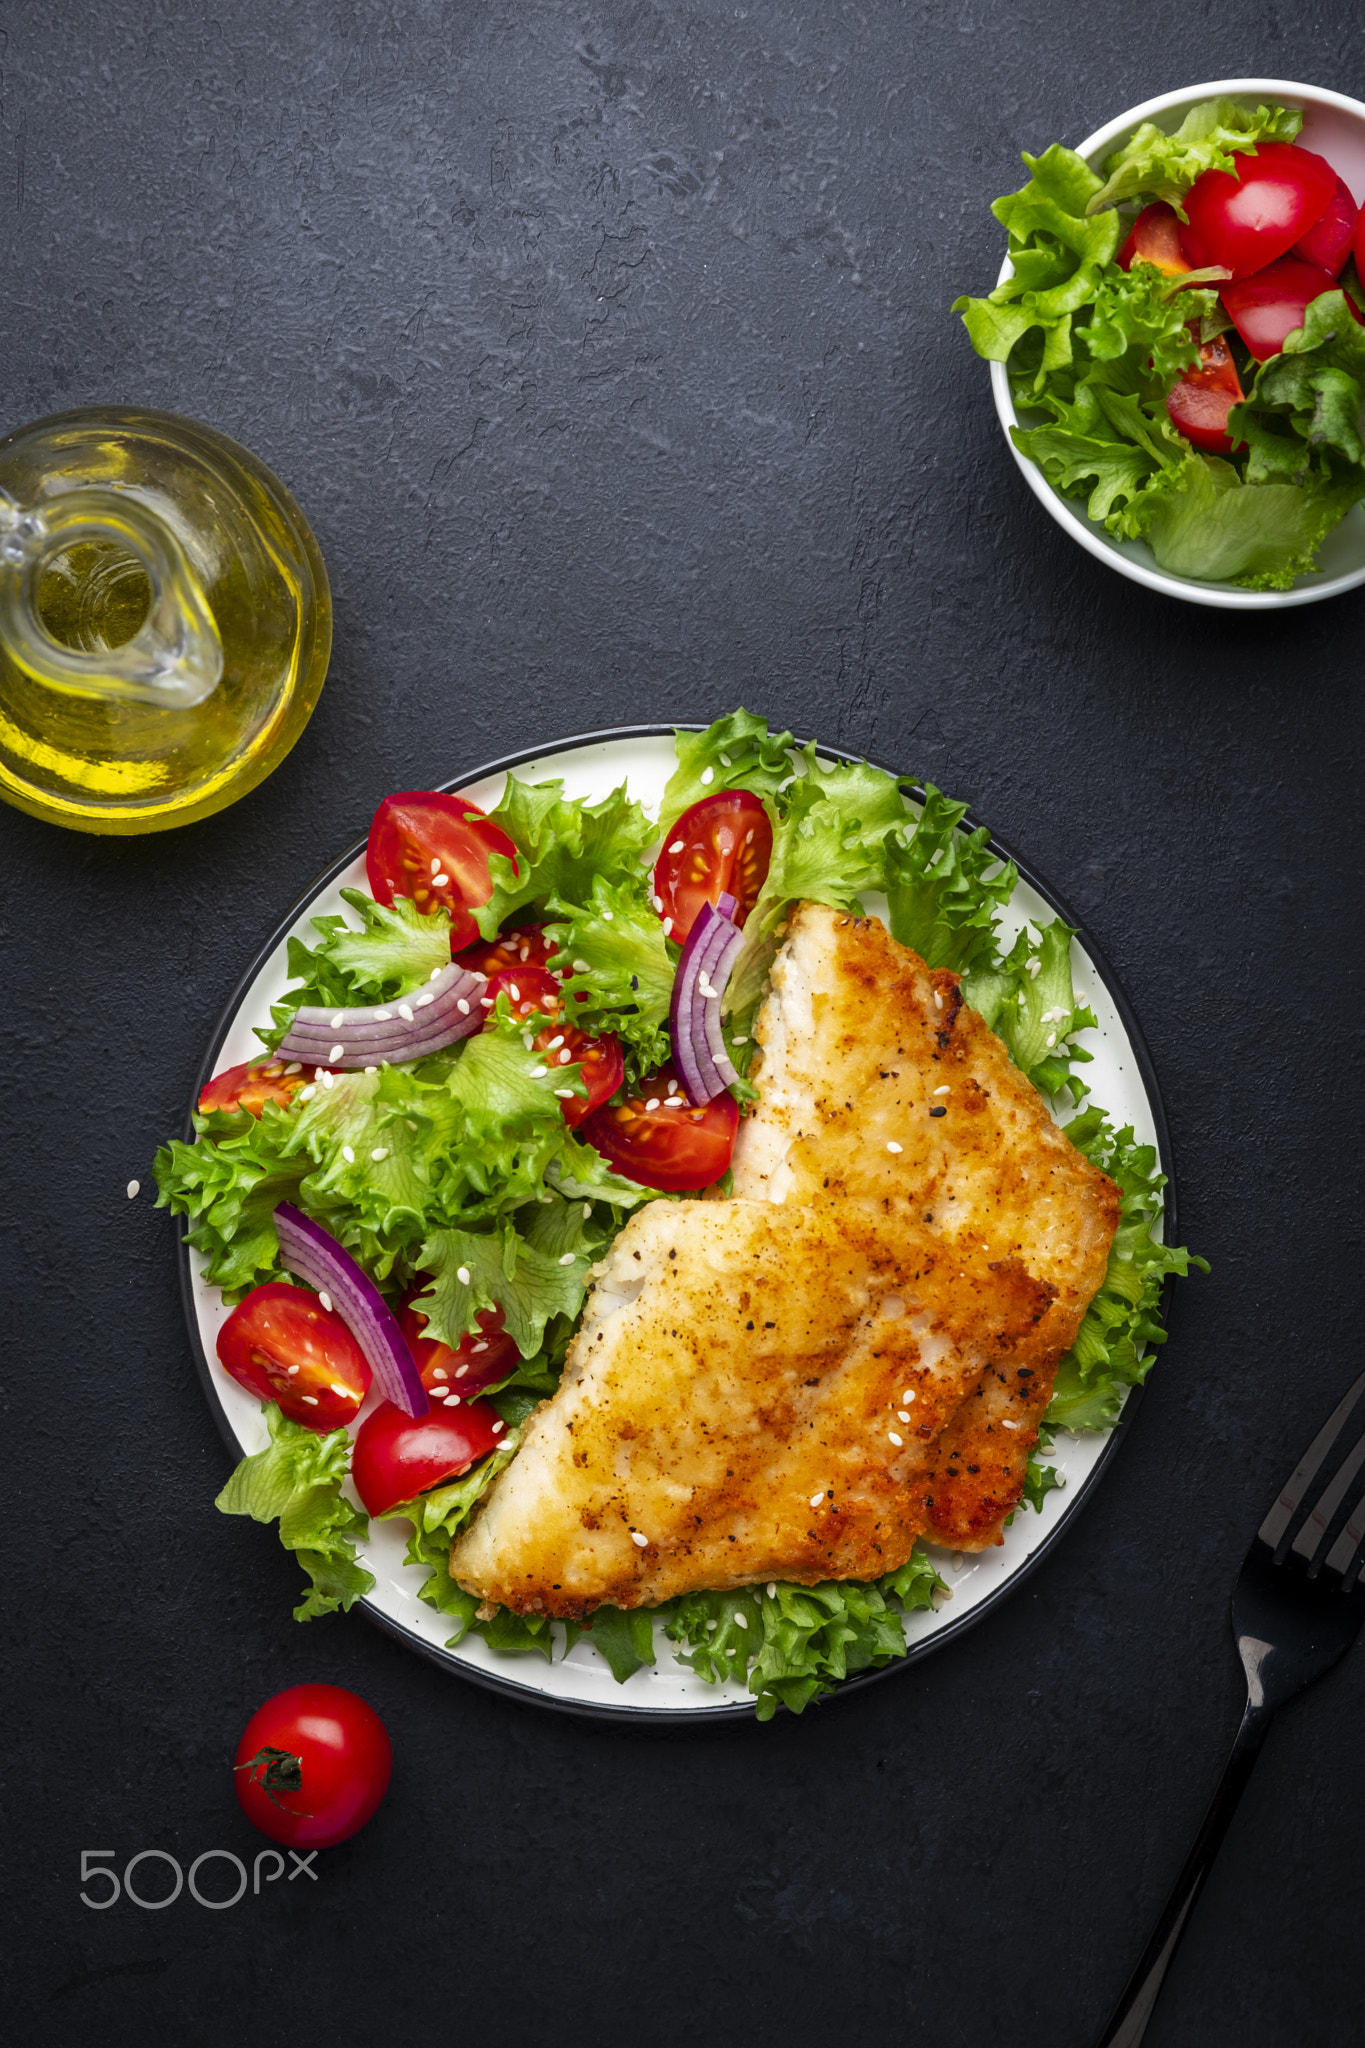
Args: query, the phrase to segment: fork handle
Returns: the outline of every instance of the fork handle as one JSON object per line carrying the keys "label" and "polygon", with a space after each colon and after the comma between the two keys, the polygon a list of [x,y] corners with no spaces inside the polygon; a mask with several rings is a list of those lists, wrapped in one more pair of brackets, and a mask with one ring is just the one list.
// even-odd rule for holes
{"label": "fork handle", "polygon": [[1198,1896],[1221,1845],[1255,1763],[1274,1713],[1267,1706],[1248,1703],[1223,1774],[1195,1841],[1136,1968],[1096,2048],[1136,2048],[1143,2037],[1165,1977]]}

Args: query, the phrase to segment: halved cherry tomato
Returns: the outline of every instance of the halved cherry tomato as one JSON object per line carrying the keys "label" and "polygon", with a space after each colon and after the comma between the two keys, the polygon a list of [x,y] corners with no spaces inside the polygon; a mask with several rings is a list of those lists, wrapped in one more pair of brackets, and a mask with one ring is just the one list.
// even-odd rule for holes
{"label": "halved cherry tomato", "polygon": [[1288,334],[1302,326],[1308,305],[1335,285],[1331,274],[1294,256],[1285,256],[1253,275],[1221,289],[1220,296],[1225,309],[1254,358],[1262,362],[1279,353]]}
{"label": "halved cherry tomato", "polygon": [[1181,237],[1184,251],[1197,268],[1224,264],[1238,282],[1287,253],[1321,218],[1336,192],[1337,174],[1322,157],[1294,145],[1270,142],[1259,144],[1255,153],[1233,155],[1234,171],[1206,170],[1185,195],[1187,223]]}
{"label": "halved cherry tomato", "polygon": [[746,790],[716,792],[687,809],[670,832],[654,869],[654,894],[669,937],[682,944],[705,903],[715,904],[724,892],[736,898],[733,922],[742,927],[751,911],[768,872],[773,844],[772,824],[760,799]]}
{"label": "halved cherry tomato", "polygon": [[1173,207],[1164,201],[1146,206],[1138,215],[1116,259],[1120,267],[1127,272],[1135,260],[1146,262],[1168,275],[1184,274],[1193,267],[1184,252],[1180,238],[1181,222]]}
{"label": "halved cherry tomato", "polygon": [[425,1389],[434,1399],[454,1395],[464,1398],[506,1378],[518,1365],[520,1354],[515,1342],[505,1333],[503,1310],[499,1307],[477,1314],[478,1332],[468,1334],[456,1348],[424,1335],[428,1319],[410,1300],[399,1317],[400,1327],[410,1347]]}
{"label": "halved cherry tomato", "polygon": [[704,1189],[720,1178],[730,1163],[738,1122],[738,1105],[727,1090],[700,1109],[690,1106],[670,1065],[663,1067],[623,1104],[598,1109],[583,1123],[583,1134],[620,1174],[642,1185],[670,1192]]}
{"label": "halved cherry tomato", "polygon": [[523,1018],[536,1014],[551,1017],[556,1021],[542,1028],[533,1041],[534,1049],[545,1056],[545,1064],[551,1069],[579,1064],[587,1096],[560,1095],[561,1114],[570,1127],[578,1127],[590,1113],[616,1093],[624,1078],[624,1061],[618,1039],[609,1033],[595,1039],[563,1022],[563,994],[556,978],[544,970],[519,966],[492,974],[480,1002],[490,1010],[500,992],[505,992],[513,1015]]}
{"label": "halved cherry tomato", "polygon": [[392,1750],[386,1731],[376,1712],[352,1691],[327,1684],[312,1683],[290,1687],[263,1704],[250,1719],[238,1745],[234,1765],[234,1783],[242,1812],[270,1839],[295,1849],[331,1847],[349,1838],[373,1816],[384,1796],[391,1778]]}
{"label": "halved cherry tomato", "polygon": [[1326,270],[1335,278],[1339,276],[1350,254],[1357,229],[1360,211],[1344,181],[1338,175],[1334,194],[1322,216],[1294,246],[1293,254]]}
{"label": "halved cherry tomato", "polygon": [[288,1418],[322,1434],[354,1421],[370,1387],[371,1369],[354,1337],[339,1315],[324,1308],[317,1295],[286,1283],[274,1282],[257,1287],[238,1304],[217,1334],[217,1357],[231,1377],[264,1402],[275,1401]]}
{"label": "halved cherry tomato", "polygon": [[1226,430],[1228,412],[1244,398],[1236,367],[1225,340],[1221,335],[1200,347],[1200,368],[1186,372],[1167,396],[1167,410],[1176,427],[1194,446],[1208,452],[1230,456],[1235,446]]}
{"label": "halved cherry tomato", "polygon": [[459,1476],[500,1442],[505,1427],[490,1401],[476,1399],[456,1407],[433,1407],[427,1415],[412,1419],[393,1403],[383,1402],[370,1412],[356,1436],[352,1461],[352,1476],[363,1505],[375,1517],[431,1488]]}
{"label": "halved cherry tomato", "polygon": [[458,956],[459,965],[490,977],[507,967],[545,968],[556,948],[546,937],[544,927],[536,924],[504,930],[492,941],[483,941],[461,950]]}
{"label": "halved cherry tomato", "polygon": [[197,1105],[201,1114],[242,1109],[259,1118],[267,1101],[286,1107],[297,1092],[314,1078],[317,1069],[274,1058],[261,1063],[245,1062],[222,1071],[201,1090]]}
{"label": "halved cherry tomato", "polygon": [[442,907],[452,915],[451,952],[462,950],[480,936],[470,909],[487,902],[492,893],[488,857],[497,852],[516,862],[514,843],[470,799],[434,792],[413,791],[386,796],[374,815],[368,839],[366,861],[371,893],[379,903],[390,905],[396,895],[408,896],[424,915]]}

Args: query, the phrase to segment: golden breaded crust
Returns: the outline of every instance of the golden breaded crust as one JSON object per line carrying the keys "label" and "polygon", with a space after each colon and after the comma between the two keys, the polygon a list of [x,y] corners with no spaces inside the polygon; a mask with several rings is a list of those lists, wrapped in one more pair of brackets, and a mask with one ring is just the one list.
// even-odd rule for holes
{"label": "golden breaded crust", "polygon": [[983,1375],[1028,1351],[1053,1295],[1014,1259],[963,1264],[898,1202],[833,1199],[807,1209],[744,1201],[653,1204],[629,1220],[600,1268],[558,1392],[531,1417],[521,1449],[451,1552],[451,1572],[466,1590],[519,1611],[577,1617],[606,1602],[625,1608],[654,1604],[681,1592],[774,1579],[872,1578],[903,1563],[926,1521],[928,1482],[941,1432]]}

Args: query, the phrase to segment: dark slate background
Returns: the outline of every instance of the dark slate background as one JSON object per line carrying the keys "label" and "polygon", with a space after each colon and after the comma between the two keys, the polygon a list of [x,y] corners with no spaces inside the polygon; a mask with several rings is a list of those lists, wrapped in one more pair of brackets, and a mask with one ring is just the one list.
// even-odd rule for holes
{"label": "dark slate background", "polygon": [[[240,437],[280,472],[315,523],[337,599],[332,676],[306,736],[274,778],[228,813],[163,838],[107,842],[0,815],[6,1028],[8,1667],[7,2011],[26,2039],[294,2043],[399,2036],[529,2044],[580,2031],[608,2043],[863,2041],[1084,2046],[1114,2000],[1212,1787],[1241,1704],[1226,1598],[1242,1549],[1284,1467],[1359,1362],[1361,594],[1272,617],[1239,618],[1154,597],[1091,561],[1044,518],[1014,470],[949,299],[993,280],[1002,245],[987,202],[1019,181],[1018,149],[1075,139],[1157,90],[1247,72],[1365,91],[1365,20],[1347,4],[955,0],[949,5],[388,0],[5,0],[0,6],[1,425],[101,400],[181,409]],[[1174,1126],[1184,1234],[1215,1266],[1178,1293],[1168,1347],[1129,1440],[1075,1534],[1005,1610],[955,1647],[860,1697],[763,1728],[624,1733],[504,1703],[425,1666],[357,1618],[293,1625],[294,1567],[265,1532],[212,1511],[227,1461],[189,1364],[168,1223],[147,1195],[153,1147],[178,1126],[209,1028],[246,961],[313,874],[362,831],[379,796],[592,726],[713,715],[735,704],[932,776],[966,797],[1072,899],[1118,967],[1148,1032]],[[1335,2044],[1359,2037],[1360,1652],[1277,1727],[1166,1990],[1150,2043]],[[229,1755],[251,1708],[305,1677],[352,1685],[383,1713],[398,1760],[387,1806],[321,1873],[215,1916],[182,1899],[162,1916],[79,1904],[81,1849],[255,1847],[231,1794]]]}

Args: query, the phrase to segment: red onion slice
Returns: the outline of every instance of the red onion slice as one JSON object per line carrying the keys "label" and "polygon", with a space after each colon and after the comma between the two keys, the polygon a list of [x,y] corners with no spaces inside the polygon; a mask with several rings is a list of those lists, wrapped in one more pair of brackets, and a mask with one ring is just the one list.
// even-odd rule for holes
{"label": "red onion slice", "polygon": [[393,1314],[363,1270],[331,1234],[291,1204],[282,1202],[275,1207],[274,1218],[282,1265],[330,1297],[334,1311],[344,1320],[368,1361],[382,1397],[415,1419],[429,1411],[429,1401],[410,1349]]}
{"label": "red onion slice", "polygon": [[385,1004],[334,1010],[308,1005],[297,1010],[278,1049],[280,1054],[339,1070],[355,1070],[384,1061],[397,1064],[427,1055],[478,1031],[485,1018],[478,1000],[486,985],[486,977],[453,961],[421,989]]}
{"label": "red onion slice", "polygon": [[[689,1100],[697,1107],[709,1102],[739,1077],[725,1051],[720,1022],[720,998],[742,946],[742,935],[725,910],[706,904],[694,922],[679,961],[672,994],[670,1024],[676,1064]],[[733,897],[723,896],[720,903],[735,907]]]}

